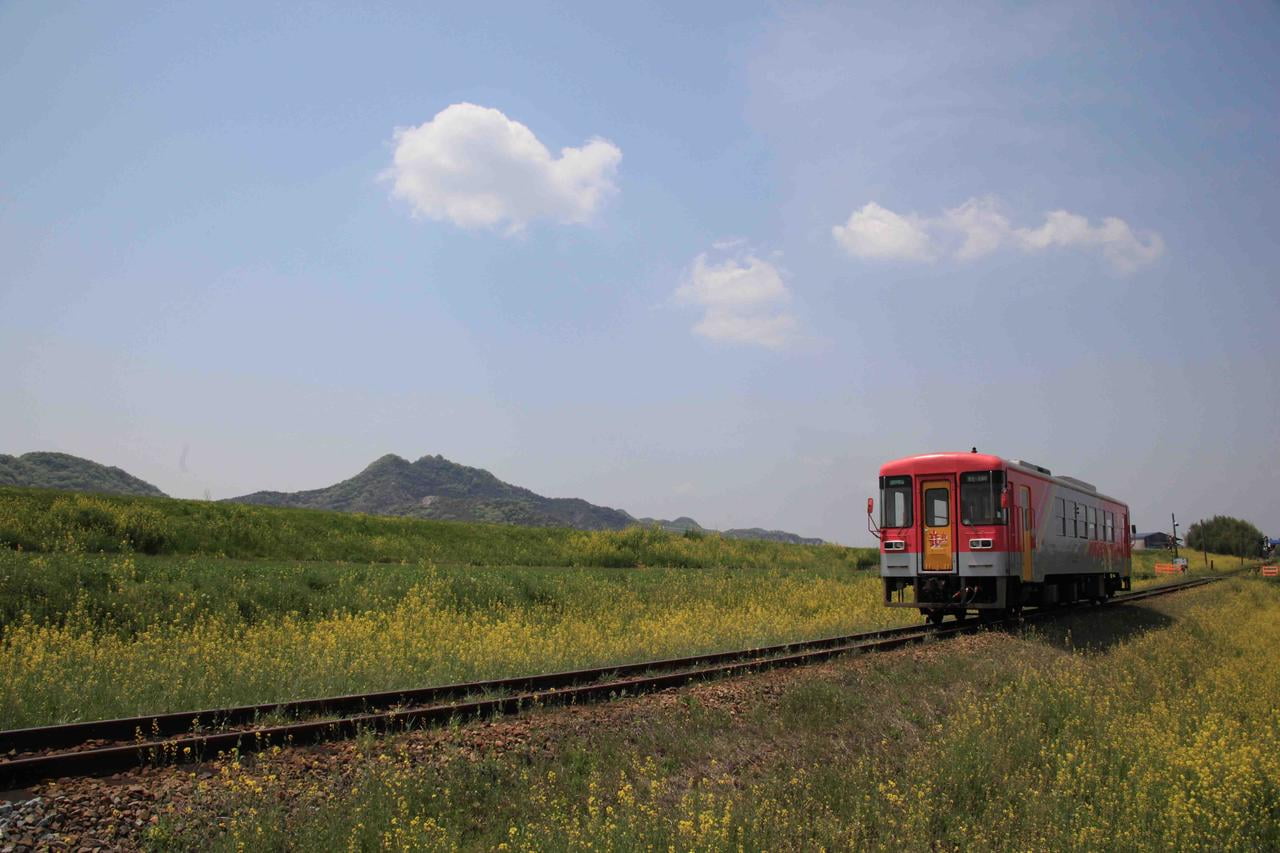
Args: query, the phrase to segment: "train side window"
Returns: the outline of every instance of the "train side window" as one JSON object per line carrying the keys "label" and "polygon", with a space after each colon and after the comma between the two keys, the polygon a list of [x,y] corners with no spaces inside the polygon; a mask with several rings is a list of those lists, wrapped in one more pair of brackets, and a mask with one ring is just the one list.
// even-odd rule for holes
{"label": "train side window", "polygon": [[1086,506],[1074,502],[1075,528],[1075,534],[1076,538],[1085,539],[1088,535]]}
{"label": "train side window", "polygon": [[1063,536],[1067,536],[1067,526],[1066,503],[1064,498],[1060,497],[1056,499],[1056,506],[1059,525],[1059,535]]}
{"label": "train side window", "polygon": [[1097,530],[1097,511],[1095,507],[1087,507],[1088,534],[1087,538],[1094,540],[1098,539]]}
{"label": "train side window", "polygon": [[1103,510],[1103,530],[1102,539],[1109,542],[1113,540],[1114,516],[1112,512]]}

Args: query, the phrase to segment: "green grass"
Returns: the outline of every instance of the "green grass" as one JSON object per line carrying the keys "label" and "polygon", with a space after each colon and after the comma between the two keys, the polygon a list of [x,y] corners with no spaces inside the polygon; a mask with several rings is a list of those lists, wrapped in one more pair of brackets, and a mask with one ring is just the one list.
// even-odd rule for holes
{"label": "green grass", "polygon": [[745,606],[750,597],[764,594],[769,584],[784,580],[842,583],[874,576],[874,571],[852,571],[835,565],[783,570],[761,567],[686,569],[663,567],[629,568],[569,566],[493,566],[319,562],[235,559],[200,556],[149,556],[125,554],[30,553],[0,549],[0,639],[4,638],[3,626],[19,624],[65,626],[71,618],[84,629],[126,637],[157,627],[189,626],[213,618],[248,626],[287,616],[306,622],[334,616],[391,611],[401,604],[412,590],[430,583],[439,606],[461,613],[490,614],[534,608],[558,613],[587,601],[604,610],[610,602],[643,601],[655,608],[674,607],[690,597],[707,596],[713,588],[725,608]]}
{"label": "green grass", "polygon": [[[0,625],[13,625],[23,621],[41,625],[63,625],[72,616],[88,629],[128,636],[156,626],[187,625],[207,617],[232,618],[247,625],[290,613],[308,621],[330,615],[389,609],[426,576],[418,564],[361,564],[228,559],[196,555],[148,557],[126,554],[29,553],[0,549]],[[525,569],[531,587],[545,570]],[[511,585],[519,584],[512,572]]]}
{"label": "green grass", "polygon": [[709,567],[868,567],[876,564],[875,549],[853,549],[834,545],[804,546],[753,540],[731,540],[717,535],[685,536],[640,526],[621,531],[586,532],[563,528],[529,528],[507,525],[422,520],[317,510],[289,509],[171,499],[77,494],[35,489],[0,488],[0,547],[40,552],[191,554],[248,559],[257,558],[309,561],[382,562],[419,562],[484,566]]}
{"label": "green grass", "polygon": [[1257,559],[1242,559],[1235,556],[1211,553],[1207,555],[1179,548],[1178,556],[1188,559],[1188,565],[1186,575],[1156,574],[1154,568],[1157,563],[1171,563],[1174,558],[1173,550],[1152,549],[1132,550],[1131,576],[1135,587],[1143,587],[1187,577],[1222,574],[1258,565]]}
{"label": "green grass", "polygon": [[425,578],[442,585],[445,606],[488,611],[534,605],[552,606],[588,587],[607,597],[624,588],[660,605],[666,591],[683,589],[679,573],[618,571],[637,568],[694,569],[755,580],[764,572],[791,572],[811,578],[840,578],[878,564],[876,550],[725,539],[717,535],[688,536],[651,529],[598,532],[423,520],[192,501],[76,494],[34,489],[0,488],[0,640],[6,626],[25,621],[39,625],[62,625],[73,612],[81,626],[125,634],[163,625],[188,624],[201,617],[217,616],[248,625],[288,614],[308,621],[335,615],[390,610]]}

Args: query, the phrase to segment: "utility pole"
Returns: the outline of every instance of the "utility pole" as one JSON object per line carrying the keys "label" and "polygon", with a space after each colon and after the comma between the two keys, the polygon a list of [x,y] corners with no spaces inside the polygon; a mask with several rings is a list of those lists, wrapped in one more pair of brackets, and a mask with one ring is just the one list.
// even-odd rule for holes
{"label": "utility pole", "polygon": [[1178,555],[1178,540],[1177,531],[1178,525],[1176,521],[1176,516],[1171,512],[1171,517],[1173,529],[1173,543],[1174,559],[1177,559]]}

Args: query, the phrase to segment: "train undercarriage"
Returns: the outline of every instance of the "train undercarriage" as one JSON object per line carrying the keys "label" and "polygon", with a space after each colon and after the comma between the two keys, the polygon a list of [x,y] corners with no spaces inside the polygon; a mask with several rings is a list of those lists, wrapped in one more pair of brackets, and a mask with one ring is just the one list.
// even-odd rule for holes
{"label": "train undercarriage", "polygon": [[1048,575],[1043,582],[1025,582],[1019,577],[961,576],[955,574],[884,578],[884,603],[889,607],[916,607],[928,621],[938,623],[949,613],[959,619],[974,610],[983,618],[996,619],[1019,613],[1024,606],[1040,607],[1069,604],[1090,600],[1101,602],[1118,592],[1130,589],[1130,579],[1117,573]]}

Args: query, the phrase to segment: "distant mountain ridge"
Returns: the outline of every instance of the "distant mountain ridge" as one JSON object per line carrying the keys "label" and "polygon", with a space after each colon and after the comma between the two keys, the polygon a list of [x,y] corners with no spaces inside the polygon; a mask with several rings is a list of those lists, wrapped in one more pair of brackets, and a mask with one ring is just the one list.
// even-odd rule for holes
{"label": "distant mountain ridge", "polygon": [[793,533],[779,530],[768,530],[758,528],[739,528],[722,531],[721,535],[732,539],[762,540],[805,545],[819,545],[826,544],[821,538],[811,537],[803,537]]}
{"label": "distant mountain ridge", "polygon": [[[393,453],[379,458],[354,477],[325,488],[290,493],[263,491],[226,500],[233,502],[274,506],[322,509],[445,520],[490,522],[531,526],[557,526],[591,530],[616,530],[637,524],[657,526],[675,532],[717,533],[684,516],[671,520],[636,518],[623,510],[595,505],[578,498],[549,498],[502,481],[486,470],[462,465],[439,456],[424,456],[413,463]],[[783,531],[748,528],[723,531],[723,535],[737,539],[760,539],[798,544],[824,544],[822,539],[802,537]]]}
{"label": "distant mountain ridge", "polygon": [[690,517],[682,516],[670,521],[650,518],[641,518],[637,521],[644,525],[655,525],[671,532],[684,533],[694,532],[709,533],[717,533],[728,538],[737,539],[750,539],[780,542],[791,544],[818,545],[825,544],[824,539],[803,537],[793,533],[779,530],[768,530],[761,528],[739,528],[720,531],[703,527]]}
{"label": "distant mountain ridge", "polygon": [[357,475],[326,488],[290,493],[263,491],[227,500],[240,503],[324,509],[447,520],[484,521],[535,526],[562,526],[590,530],[620,529],[635,523],[635,519],[623,510],[599,506],[577,498],[549,498],[499,480],[487,470],[457,464],[440,456],[425,456],[413,462],[390,453],[378,459]]}
{"label": "distant mountain ridge", "polygon": [[[733,539],[759,539],[796,544],[824,544],[822,539],[802,537],[785,531],[745,528],[715,531],[684,515],[672,520],[634,517],[624,510],[596,505],[579,498],[550,498],[500,480],[487,470],[458,464],[439,455],[422,457],[413,463],[393,453],[379,458],[355,476],[324,488],[295,492],[263,491],[224,500],[228,502],[281,507],[321,509],[440,520],[482,522],[538,527],[568,527],[586,530],[618,530],[638,524],[690,535],[717,533]],[[34,452],[16,456],[0,454],[0,485],[152,497],[168,497],[160,489],[120,469],[64,453]]]}
{"label": "distant mountain ridge", "polygon": [[166,497],[165,493],[153,485],[131,475],[118,467],[102,465],[90,460],[59,452],[32,452],[17,456],[0,454],[0,485],[45,488],[84,492],[117,494],[152,497]]}

